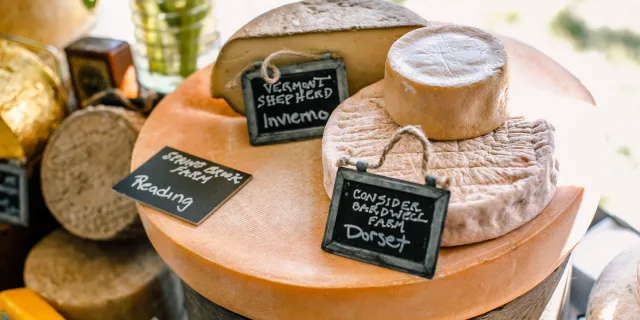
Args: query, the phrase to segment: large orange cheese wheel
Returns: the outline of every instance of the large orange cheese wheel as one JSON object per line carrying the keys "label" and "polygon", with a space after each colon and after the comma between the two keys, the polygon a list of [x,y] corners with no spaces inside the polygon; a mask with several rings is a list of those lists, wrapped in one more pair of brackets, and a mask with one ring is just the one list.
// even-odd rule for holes
{"label": "large orange cheese wheel", "polygon": [[[254,147],[249,144],[246,119],[232,110],[225,101],[209,98],[209,68],[194,74],[157,106],[140,133],[133,156],[132,169],[139,166],[167,145],[254,175],[253,180],[199,226],[194,226],[140,204],[139,211],[148,236],[163,259],[189,286],[218,305],[249,318],[266,319],[459,319],[477,316],[507,303],[536,286],[560,265],[586,231],[596,209],[598,195],[585,183],[561,178],[555,196],[538,216],[520,228],[494,240],[441,250],[434,279],[429,280],[326,253],[320,249],[329,208],[329,199],[323,189],[320,139],[268,146]],[[593,103],[589,92],[564,69],[536,50],[511,39],[504,39],[511,63],[513,92],[551,91],[564,97],[559,104],[581,104],[570,97]],[[586,168],[577,159],[560,165],[570,167],[569,172]],[[534,95],[545,105],[557,100]],[[593,109],[586,103],[581,109]]]}

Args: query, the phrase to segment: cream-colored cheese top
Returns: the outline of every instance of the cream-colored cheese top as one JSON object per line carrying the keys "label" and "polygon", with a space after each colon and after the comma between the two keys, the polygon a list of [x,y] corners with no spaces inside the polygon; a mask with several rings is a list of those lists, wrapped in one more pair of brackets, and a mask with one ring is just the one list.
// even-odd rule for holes
{"label": "cream-colored cheese top", "polygon": [[393,44],[388,55],[389,62],[394,70],[410,80],[422,84],[438,87],[451,87],[464,86],[481,81],[501,72],[507,61],[506,52],[501,42],[496,37],[477,28],[453,25],[420,28],[406,34]]}

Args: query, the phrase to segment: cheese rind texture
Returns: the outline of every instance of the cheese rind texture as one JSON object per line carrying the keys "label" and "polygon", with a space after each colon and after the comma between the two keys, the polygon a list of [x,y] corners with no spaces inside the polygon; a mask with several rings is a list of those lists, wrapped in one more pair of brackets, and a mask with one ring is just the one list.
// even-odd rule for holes
{"label": "cheese rind texture", "polygon": [[622,252],[611,261],[605,268],[597,280],[590,294],[587,311],[587,318],[591,320],[634,320],[640,318],[640,291],[638,291],[638,286],[640,282],[638,275],[640,263],[640,246],[636,246]]}
{"label": "cheese rind texture", "polygon": [[476,28],[453,25],[441,25],[417,29],[406,34],[393,44],[389,51],[385,68],[385,105],[391,117],[400,125],[421,125],[428,138],[439,140],[454,140],[472,138],[491,132],[503,124],[508,119],[507,103],[508,87],[507,64],[507,54],[501,41],[494,36]]}
{"label": "cheese rind texture", "polygon": [[33,248],[26,260],[24,276],[26,286],[39,294],[68,320],[125,320],[150,319],[154,317],[171,320],[180,318],[182,297],[178,292],[181,288],[178,280],[169,270],[150,244],[146,240],[135,242],[116,242],[108,243],[91,241],[78,238],[61,229],[51,233]]}
{"label": "cheese rind texture", "polygon": [[[427,22],[418,15],[407,9],[382,0],[346,0],[330,1],[313,0],[293,3],[272,10],[256,18],[234,34],[223,46],[214,67],[212,74],[211,93],[213,97],[225,99],[238,112],[244,115],[244,102],[240,83],[231,89],[226,87],[247,65],[264,59],[272,53],[284,49],[308,53],[318,53],[331,52],[343,58],[346,67],[349,91],[354,92],[383,78],[386,55],[393,42],[409,31],[425,26]],[[310,61],[309,59],[288,56],[274,59],[275,65],[285,65]]]}
{"label": "cheese rind texture", "polygon": [[[540,213],[553,196],[556,187],[558,170],[554,152],[554,128],[544,120],[531,121],[520,118],[511,118],[493,132],[476,138],[456,141],[432,141],[431,156],[428,168],[431,175],[452,177],[451,196],[442,241],[442,246],[455,246],[478,242],[498,237],[521,226]],[[341,104],[332,114],[325,129],[322,146],[322,155],[325,191],[331,197],[338,167],[336,161],[345,156],[376,163],[390,137],[399,127],[386,111],[383,90],[385,80],[364,89]],[[419,142],[412,138],[403,138],[392,150],[382,167],[369,172],[417,183],[425,183],[421,173],[422,159],[422,149]]]}
{"label": "cheese rind texture", "polygon": [[44,152],[41,169],[42,190],[46,204],[55,217],[65,229],[80,237],[95,240],[111,240],[117,238],[129,238],[141,235],[143,231],[136,209],[134,201],[118,194],[111,190],[112,186],[128,175],[131,155],[138,133],[144,122],[144,117],[138,113],[117,107],[98,106],[84,109],[67,118],[51,138]]}

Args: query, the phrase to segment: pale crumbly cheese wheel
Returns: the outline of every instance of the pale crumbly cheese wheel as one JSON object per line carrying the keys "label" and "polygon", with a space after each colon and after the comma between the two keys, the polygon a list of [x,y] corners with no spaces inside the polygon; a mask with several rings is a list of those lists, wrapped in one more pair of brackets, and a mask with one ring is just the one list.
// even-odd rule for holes
{"label": "pale crumbly cheese wheel", "polygon": [[[340,56],[345,62],[349,91],[354,92],[383,78],[386,55],[392,43],[409,31],[425,26],[428,22],[410,10],[386,1],[378,0],[340,0],[334,1],[310,0],[289,4],[272,10],[256,18],[235,33],[222,47],[212,72],[211,93],[215,98],[223,98],[238,112],[244,114],[244,102],[240,85],[231,88],[226,86],[249,64],[264,59],[272,53],[283,49],[316,54],[330,52]],[[277,65],[283,65],[311,61],[309,59],[292,56],[285,56],[272,60]]]}
{"label": "pale crumbly cheese wheel", "polygon": [[137,113],[120,108],[100,106],[78,111],[64,121],[60,128],[54,133],[45,150],[41,168],[42,190],[47,206],[63,227],[75,235],[92,240],[107,240],[134,236],[144,233],[135,206],[135,202],[112,191],[111,187],[129,174],[128,170],[133,149],[138,133],[144,122],[144,117]]}
{"label": "pale crumbly cheese wheel", "polygon": [[[553,196],[557,181],[557,162],[554,157],[554,128],[544,120],[531,121],[520,118],[511,118],[494,132],[477,138],[457,141],[432,141],[431,158],[428,167],[431,174],[437,176],[447,176],[452,178],[451,197],[442,240],[442,246],[454,246],[478,242],[498,237],[521,226],[541,212]],[[346,156],[375,163],[391,136],[399,127],[385,110],[384,95],[382,91],[384,80],[364,89],[341,104],[332,114],[325,128],[322,146],[325,191],[331,197],[338,167],[337,163],[340,158]],[[382,167],[370,172],[418,183],[425,183],[421,172],[422,150],[420,143],[416,139],[403,138],[390,153]]]}
{"label": "pale crumbly cheese wheel", "polygon": [[65,231],[60,229],[47,236],[33,248],[26,260],[24,278],[26,286],[39,294],[68,320],[129,320],[148,319],[179,320],[183,312],[183,297],[179,280],[167,267],[147,240],[120,242],[97,242],[78,238]]}
{"label": "pale crumbly cheese wheel", "polygon": [[640,246],[636,246],[622,252],[609,263],[598,278],[590,294],[587,311],[587,319],[592,320],[633,320],[640,319],[640,288],[639,271],[640,259]]}
{"label": "pale crumbly cheese wheel", "polygon": [[507,102],[508,79],[507,72],[507,54],[503,45],[498,38],[477,28],[455,25],[440,25],[417,29],[406,34],[393,44],[389,51],[385,67],[384,98],[386,108],[390,116],[400,125],[420,125],[429,138],[439,140],[456,140],[476,137],[491,132],[503,124],[508,117]]}

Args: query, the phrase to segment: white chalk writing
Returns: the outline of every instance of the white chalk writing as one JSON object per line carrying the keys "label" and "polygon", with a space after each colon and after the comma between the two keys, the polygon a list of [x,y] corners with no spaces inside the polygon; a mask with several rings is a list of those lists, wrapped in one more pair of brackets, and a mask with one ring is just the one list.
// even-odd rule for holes
{"label": "white chalk writing", "polygon": [[417,201],[403,200],[387,195],[374,192],[367,192],[357,188],[352,192],[352,196],[351,208],[354,212],[368,215],[367,220],[367,226],[371,228],[395,231],[401,233],[401,237],[389,235],[387,231],[383,232],[370,230],[366,230],[364,226],[357,226],[349,224],[344,224],[347,234],[347,239],[360,239],[367,242],[374,242],[381,247],[389,247],[397,250],[401,253],[405,245],[409,245],[411,242],[405,238],[405,231],[406,223],[421,223],[428,224],[429,220],[425,218],[425,214]]}
{"label": "white chalk writing", "polygon": [[320,110],[317,112],[310,110],[309,111],[298,113],[300,112],[286,113],[276,116],[270,117],[263,113],[264,128],[286,126],[289,124],[298,124],[308,122],[312,122],[317,120],[321,120],[326,121],[330,116],[329,112],[324,110]]}
{"label": "white chalk writing", "polygon": [[313,79],[306,81],[281,81],[274,84],[265,84],[263,85],[268,94],[258,96],[256,108],[269,107],[295,104],[299,104],[308,100],[323,99],[329,99],[334,93],[333,89],[325,86],[324,81],[332,80],[330,75],[325,77],[313,77]]}
{"label": "white chalk writing", "polygon": [[363,231],[359,226],[348,224],[343,225],[347,230],[347,239],[355,239],[359,238],[367,242],[373,241],[377,241],[377,245],[384,247],[388,246],[395,249],[402,253],[404,246],[411,243],[409,240],[406,240],[406,236],[403,234],[401,238],[397,238],[392,235],[385,235],[384,233],[375,231]]}
{"label": "white chalk writing", "polygon": [[[184,212],[188,207],[192,205],[194,201],[192,197],[187,197],[184,195],[179,193],[175,193],[171,191],[171,185],[164,188],[159,187],[147,181],[150,178],[146,175],[136,175],[135,180],[131,186],[136,188],[138,190],[147,192],[152,194],[158,197],[167,199],[174,202],[178,203],[177,207],[176,207],[179,212]],[[183,205],[182,207],[179,205]]]}
{"label": "white chalk writing", "polygon": [[[213,178],[222,179],[232,182],[236,185],[242,183],[243,177],[241,174],[228,171],[218,166],[214,165],[207,167],[207,162],[191,159],[175,151],[169,153],[162,156],[162,159],[169,161],[180,166],[168,171],[190,179],[197,182],[204,184]],[[203,170],[194,170],[197,169],[201,169],[206,168]]]}

